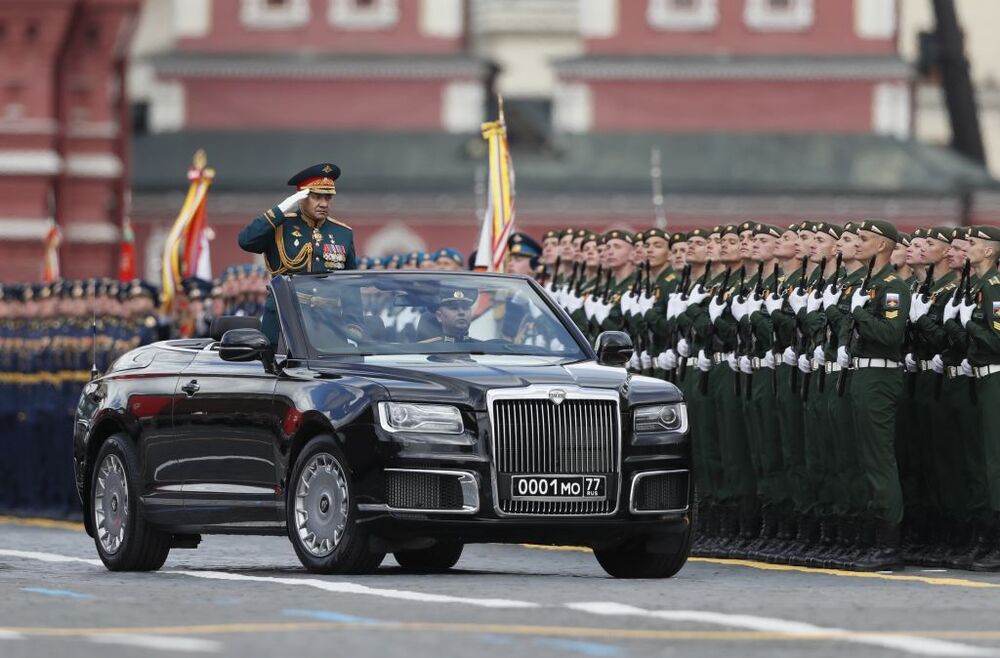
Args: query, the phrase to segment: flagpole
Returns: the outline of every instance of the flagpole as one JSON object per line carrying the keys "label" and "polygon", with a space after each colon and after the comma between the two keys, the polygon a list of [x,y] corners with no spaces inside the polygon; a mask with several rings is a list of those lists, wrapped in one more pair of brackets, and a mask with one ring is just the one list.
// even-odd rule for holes
{"label": "flagpole", "polygon": [[650,153],[650,173],[652,189],[652,198],[654,210],[654,226],[659,229],[666,230],[667,226],[667,222],[663,192],[661,157],[659,147],[652,145]]}

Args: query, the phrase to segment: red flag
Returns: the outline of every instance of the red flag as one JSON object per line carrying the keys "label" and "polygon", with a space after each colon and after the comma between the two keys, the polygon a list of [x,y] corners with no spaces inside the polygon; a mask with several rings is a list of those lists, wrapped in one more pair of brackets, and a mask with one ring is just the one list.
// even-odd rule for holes
{"label": "red flag", "polygon": [[125,283],[129,282],[136,278],[135,245],[135,236],[129,218],[125,217],[123,224],[121,249],[118,276],[119,281]]}

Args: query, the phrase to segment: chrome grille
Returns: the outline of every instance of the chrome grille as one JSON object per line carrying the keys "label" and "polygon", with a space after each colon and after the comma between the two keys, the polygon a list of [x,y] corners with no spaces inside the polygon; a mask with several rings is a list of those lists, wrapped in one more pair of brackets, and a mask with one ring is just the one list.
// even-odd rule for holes
{"label": "chrome grille", "polygon": [[497,508],[501,513],[519,515],[607,515],[616,511],[619,485],[620,434],[617,399],[565,399],[560,405],[537,393],[514,399],[495,399],[492,406],[492,442],[495,472],[498,478],[513,474],[522,475],[603,474],[607,476],[607,496],[605,500],[573,501],[511,500],[509,494],[497,493]]}

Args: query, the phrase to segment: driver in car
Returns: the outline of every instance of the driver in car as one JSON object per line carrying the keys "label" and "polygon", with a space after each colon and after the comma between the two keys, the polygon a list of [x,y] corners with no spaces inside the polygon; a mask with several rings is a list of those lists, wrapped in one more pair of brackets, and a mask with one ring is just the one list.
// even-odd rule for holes
{"label": "driver in car", "polygon": [[479,342],[469,336],[468,332],[472,318],[472,310],[477,294],[461,289],[444,289],[439,297],[438,305],[434,316],[440,325],[440,335],[420,341],[422,343],[449,342]]}

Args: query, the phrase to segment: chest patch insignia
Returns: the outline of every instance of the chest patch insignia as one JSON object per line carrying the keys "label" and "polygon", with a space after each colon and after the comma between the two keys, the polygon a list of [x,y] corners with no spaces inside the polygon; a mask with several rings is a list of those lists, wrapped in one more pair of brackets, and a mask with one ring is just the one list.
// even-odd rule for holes
{"label": "chest patch insignia", "polygon": [[897,310],[886,310],[885,314],[885,318],[888,319],[895,319],[898,315],[899,312],[897,308]]}
{"label": "chest patch insignia", "polygon": [[886,309],[898,309],[899,303],[899,293],[886,293]]}
{"label": "chest patch insignia", "polygon": [[992,302],[992,308],[994,317],[1000,317],[1000,301],[996,301]]}

